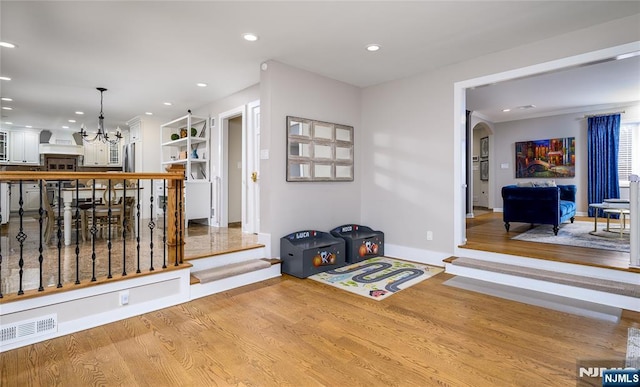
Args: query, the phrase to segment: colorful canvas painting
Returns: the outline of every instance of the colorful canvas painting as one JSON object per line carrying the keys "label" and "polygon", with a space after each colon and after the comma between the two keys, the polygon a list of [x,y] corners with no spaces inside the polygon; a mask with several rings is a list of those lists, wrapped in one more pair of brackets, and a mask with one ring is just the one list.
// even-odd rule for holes
{"label": "colorful canvas painting", "polygon": [[515,152],[516,178],[553,178],[575,177],[575,137],[569,137],[565,138],[560,138],[520,142],[516,142],[515,147]]}

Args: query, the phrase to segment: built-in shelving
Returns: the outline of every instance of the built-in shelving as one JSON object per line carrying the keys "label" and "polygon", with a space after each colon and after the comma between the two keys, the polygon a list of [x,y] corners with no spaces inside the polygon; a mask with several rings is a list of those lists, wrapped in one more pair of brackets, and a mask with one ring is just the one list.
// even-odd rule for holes
{"label": "built-in shelving", "polygon": [[209,174],[210,145],[209,138],[209,118],[194,116],[190,114],[161,125],[161,162],[163,169],[171,165],[185,165],[185,219],[187,226],[190,219],[209,219],[211,211],[211,186]]}

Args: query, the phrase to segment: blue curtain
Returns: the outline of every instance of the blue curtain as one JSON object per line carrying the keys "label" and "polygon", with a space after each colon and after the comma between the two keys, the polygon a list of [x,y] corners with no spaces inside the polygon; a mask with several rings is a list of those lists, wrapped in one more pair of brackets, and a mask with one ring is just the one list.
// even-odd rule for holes
{"label": "blue curtain", "polygon": [[[588,118],[588,204],[601,203],[606,199],[620,197],[620,193],[618,173],[618,156],[620,125],[620,114],[600,116]],[[594,216],[597,209],[589,207],[588,212],[588,216]],[[603,215],[602,210],[599,210],[599,216]]]}

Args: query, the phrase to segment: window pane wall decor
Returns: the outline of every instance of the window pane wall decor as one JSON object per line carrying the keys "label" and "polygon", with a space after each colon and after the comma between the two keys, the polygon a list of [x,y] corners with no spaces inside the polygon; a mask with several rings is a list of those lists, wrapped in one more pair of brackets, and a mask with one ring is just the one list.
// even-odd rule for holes
{"label": "window pane wall decor", "polygon": [[287,181],[354,181],[353,169],[354,157],[353,127],[349,126],[295,117],[287,116]]}

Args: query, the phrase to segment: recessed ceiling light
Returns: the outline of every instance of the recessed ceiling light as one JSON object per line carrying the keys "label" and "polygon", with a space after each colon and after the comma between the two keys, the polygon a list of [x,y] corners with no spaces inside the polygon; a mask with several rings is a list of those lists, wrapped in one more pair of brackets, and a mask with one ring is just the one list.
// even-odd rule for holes
{"label": "recessed ceiling light", "polygon": [[72,123],[76,123],[76,120],[72,119],[69,119],[68,122]]}
{"label": "recessed ceiling light", "polygon": [[13,123],[14,122],[10,122],[6,121],[8,122],[3,122],[8,125],[12,125]]}
{"label": "recessed ceiling light", "polygon": [[501,110],[504,112],[509,112],[512,110],[510,108],[506,108],[506,109]]}
{"label": "recessed ceiling light", "polygon": [[169,106],[173,105],[172,104],[171,102],[164,102],[164,105]]}
{"label": "recessed ceiling light", "polygon": [[206,83],[197,83],[196,85],[199,87],[206,87],[209,85]]}
{"label": "recessed ceiling light", "polygon": [[10,77],[2,76],[0,76],[0,80],[10,81],[11,79]]}
{"label": "recessed ceiling light", "polygon": [[76,111],[75,114],[78,115],[84,115],[84,112],[80,111]]}
{"label": "recessed ceiling light", "polygon": [[25,125],[26,128],[32,128],[32,126],[30,125]]}
{"label": "recessed ceiling light", "polygon": [[151,112],[145,112],[146,115],[153,115],[153,113]]}
{"label": "recessed ceiling light", "polygon": [[11,48],[15,48],[16,46],[17,45],[8,42],[2,41],[0,41],[0,47]]}
{"label": "recessed ceiling light", "polygon": [[4,97],[2,97],[1,100],[4,101],[12,102],[13,100],[12,98]]}
{"label": "recessed ceiling light", "polygon": [[13,109],[12,107],[4,106],[1,108],[4,110],[13,110]]}
{"label": "recessed ceiling light", "polygon": [[252,33],[246,33],[242,35],[245,40],[250,42],[254,42],[258,40],[259,38],[258,36]]}
{"label": "recessed ceiling light", "polygon": [[64,129],[69,129],[69,126],[65,126],[67,125],[61,127]]}
{"label": "recessed ceiling light", "polygon": [[366,46],[366,50],[370,52],[374,52],[380,50],[381,48],[382,47],[378,44],[370,44]]}

